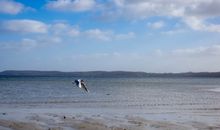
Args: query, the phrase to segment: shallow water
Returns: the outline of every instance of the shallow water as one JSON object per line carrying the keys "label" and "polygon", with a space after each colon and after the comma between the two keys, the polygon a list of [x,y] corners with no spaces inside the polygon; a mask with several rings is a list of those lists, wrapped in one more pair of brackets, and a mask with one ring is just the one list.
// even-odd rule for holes
{"label": "shallow water", "polygon": [[219,90],[220,86],[220,78],[92,78],[84,79],[91,93],[87,93],[73,85],[72,82],[74,79],[70,77],[20,77],[18,78],[0,78],[0,104],[39,104],[68,104],[74,107],[95,108],[103,108],[126,109],[134,109],[138,111],[149,113],[170,113],[174,112],[183,113],[199,113],[201,114],[220,113],[220,92],[211,90]]}

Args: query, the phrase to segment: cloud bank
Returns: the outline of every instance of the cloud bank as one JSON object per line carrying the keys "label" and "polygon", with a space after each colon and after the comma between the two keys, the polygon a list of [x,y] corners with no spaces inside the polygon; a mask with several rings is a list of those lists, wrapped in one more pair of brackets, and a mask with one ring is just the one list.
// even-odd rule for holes
{"label": "cloud bank", "polygon": [[78,12],[88,11],[92,9],[93,9],[96,4],[95,0],[59,0],[55,1],[49,1],[46,6],[49,9],[61,11],[65,11]]}
{"label": "cloud bank", "polygon": [[19,13],[23,11],[24,9],[24,5],[20,3],[16,2],[12,0],[0,0],[0,6],[1,4],[0,13],[1,13],[14,15]]}
{"label": "cloud bank", "polygon": [[[103,19],[127,19],[132,21],[143,20],[156,16],[161,17],[174,18],[178,18],[193,30],[200,31],[216,32],[220,32],[220,25],[216,23],[208,22],[209,19],[218,18],[220,15],[220,1],[216,0],[165,0],[167,1],[161,0],[111,0],[106,2],[91,0],[56,0],[54,1],[49,1],[46,6],[49,9],[61,11],[80,12],[87,11],[94,12],[99,17]],[[153,29],[159,28],[163,26],[163,23],[159,22],[161,23],[156,23],[152,24]]]}
{"label": "cloud bank", "polygon": [[48,26],[42,22],[34,20],[27,19],[23,19],[21,20],[7,20],[0,23],[0,30],[3,31],[7,32],[24,33],[46,33],[48,29]]}

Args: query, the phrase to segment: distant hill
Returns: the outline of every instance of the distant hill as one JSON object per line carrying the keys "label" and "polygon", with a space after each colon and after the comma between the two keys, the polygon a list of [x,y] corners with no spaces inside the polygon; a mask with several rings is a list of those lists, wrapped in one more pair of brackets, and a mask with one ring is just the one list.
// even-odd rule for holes
{"label": "distant hill", "polygon": [[138,72],[120,71],[97,71],[79,72],[69,72],[51,71],[34,71],[26,70],[22,71],[18,70],[5,70],[7,71],[0,72],[0,77],[27,77],[31,76],[40,77],[220,77],[220,72],[201,72],[193,73],[195,72],[177,73],[154,73]]}

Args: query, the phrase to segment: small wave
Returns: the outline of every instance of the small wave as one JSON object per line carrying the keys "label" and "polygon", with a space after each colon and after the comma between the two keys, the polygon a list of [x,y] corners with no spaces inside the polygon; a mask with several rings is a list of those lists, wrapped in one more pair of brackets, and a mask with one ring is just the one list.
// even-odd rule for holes
{"label": "small wave", "polygon": [[216,88],[212,89],[209,89],[209,91],[218,92],[220,92],[220,88]]}

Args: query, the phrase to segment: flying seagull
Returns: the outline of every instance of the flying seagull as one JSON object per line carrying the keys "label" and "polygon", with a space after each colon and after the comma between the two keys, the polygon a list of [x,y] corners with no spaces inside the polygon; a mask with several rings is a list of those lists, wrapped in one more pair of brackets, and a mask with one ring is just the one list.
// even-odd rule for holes
{"label": "flying seagull", "polygon": [[[78,87],[83,89],[87,92],[89,92],[89,90],[87,89],[84,81],[80,79],[74,81],[75,83]],[[72,81],[72,83],[73,83],[73,82]]]}

